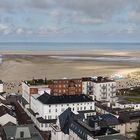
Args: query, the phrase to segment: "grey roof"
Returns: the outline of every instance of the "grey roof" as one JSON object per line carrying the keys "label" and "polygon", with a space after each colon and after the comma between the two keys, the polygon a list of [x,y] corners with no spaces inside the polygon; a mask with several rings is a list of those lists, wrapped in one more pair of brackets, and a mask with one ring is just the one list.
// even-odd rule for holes
{"label": "grey roof", "polygon": [[67,103],[71,103],[86,102],[92,102],[93,100],[87,96],[83,94],[75,95],[63,95],[61,96],[51,95],[47,93],[44,93],[44,94],[38,97],[37,99],[44,104],[58,104]]}
{"label": "grey roof", "polygon": [[[88,117],[86,121],[84,118],[84,115],[80,117],[80,116],[73,113],[70,108],[68,108],[59,116],[59,120],[60,128],[65,134],[69,134],[69,129],[70,129],[75,133],[82,139],[84,140],[88,140],[88,135],[94,138],[99,138],[99,140],[126,140],[126,138],[119,134],[118,131],[117,131],[113,129],[107,125],[108,122],[112,124],[117,123],[119,123],[113,115],[103,115],[102,119],[101,117],[101,120],[99,116]],[[96,127],[95,123],[97,124],[98,120],[100,124],[101,121],[105,122],[104,118],[105,120],[106,118],[107,122],[102,128],[99,124],[99,127]],[[108,135],[105,134],[108,133]],[[116,122],[113,122],[114,121]]]}
{"label": "grey roof", "polygon": [[116,119],[118,118],[110,114],[103,114],[102,116],[101,114],[101,118],[104,119],[102,120],[106,122],[106,125],[110,126],[114,125],[118,125],[119,123],[118,119]]}
{"label": "grey roof", "polygon": [[[4,126],[3,129],[6,136],[7,140],[11,137],[15,138],[15,140],[18,139],[16,137],[16,133],[19,127],[22,132],[22,128],[24,132],[24,128],[27,128],[26,135],[27,135],[31,136],[27,138],[25,139],[27,140],[43,140],[42,136],[40,134],[37,130],[33,125],[24,125],[20,126]],[[29,130],[29,134],[27,134],[27,133]],[[22,140],[24,140],[25,138],[22,138]]]}
{"label": "grey roof", "polygon": [[84,117],[84,115],[80,114],[74,114],[71,110],[71,108],[67,108],[59,117],[60,128],[65,134],[69,134],[69,130],[71,122],[76,119],[83,119]]}
{"label": "grey roof", "polygon": [[98,137],[98,140],[129,140],[127,138],[119,134],[117,135],[107,135],[109,136]]}
{"label": "grey roof", "polygon": [[130,111],[128,112],[129,111],[120,113],[119,118],[120,121],[124,123],[125,122],[129,122],[133,120],[140,120],[140,111]]}
{"label": "grey roof", "polygon": [[59,117],[60,126],[61,132],[62,130],[65,134],[69,134],[69,127],[71,120],[74,116],[75,115],[72,111],[71,113],[71,109],[69,108],[65,110]]}

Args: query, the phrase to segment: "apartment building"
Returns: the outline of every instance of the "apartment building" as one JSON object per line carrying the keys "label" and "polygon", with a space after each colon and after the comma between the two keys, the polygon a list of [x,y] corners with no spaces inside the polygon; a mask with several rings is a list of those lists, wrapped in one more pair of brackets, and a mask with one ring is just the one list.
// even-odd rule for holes
{"label": "apartment building", "polygon": [[81,94],[82,92],[82,80],[80,79],[70,79],[64,78],[64,79],[48,80],[48,86],[51,90],[51,94],[56,95],[61,95],[66,94],[70,95],[77,94]]}
{"label": "apartment building", "polygon": [[[35,94],[41,89],[47,89],[48,94],[49,93],[53,95],[59,95],[68,94],[66,95],[81,94],[82,92],[82,80],[80,79],[65,79],[67,78],[63,79],[50,80],[44,79],[35,79],[28,81],[23,81],[22,84],[22,90],[25,95],[25,98],[28,98],[29,101],[29,95],[31,94]],[[50,90],[49,92],[48,90],[49,88]]]}
{"label": "apartment building", "polygon": [[[81,94],[77,95],[61,95],[63,96],[55,95],[51,95],[45,92],[43,93],[45,94],[31,94],[30,106],[26,105],[25,108],[25,110],[27,113],[29,115],[40,130],[45,131],[50,130],[50,125],[51,123],[55,123],[56,120],[59,115],[68,108],[70,107],[72,110],[74,112],[78,114],[80,111],[80,114],[89,115],[93,115],[93,113],[95,109],[94,100],[86,95]],[[23,95],[24,100],[29,104],[29,102]]]}
{"label": "apartment building", "polygon": [[81,93],[85,94],[94,95],[96,100],[99,101],[106,101],[111,102],[111,103],[116,101],[116,82],[113,80],[106,77],[86,77],[88,78],[84,77],[86,78],[82,78],[82,85],[83,89],[82,87],[83,91],[82,89],[83,92]]}

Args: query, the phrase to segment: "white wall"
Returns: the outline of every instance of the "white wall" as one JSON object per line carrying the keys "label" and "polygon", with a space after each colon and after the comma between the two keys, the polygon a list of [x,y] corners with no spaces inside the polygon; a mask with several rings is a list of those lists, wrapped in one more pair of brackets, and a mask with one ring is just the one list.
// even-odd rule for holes
{"label": "white wall", "polygon": [[26,84],[23,82],[22,83],[22,96],[29,104],[30,94],[30,87]]}
{"label": "white wall", "polygon": [[39,106],[40,106],[40,109],[38,110],[40,115],[41,116],[45,119],[55,119],[69,107],[71,108],[73,112],[77,114],[77,111],[88,110],[95,110],[94,102],[78,103],[63,104],[59,104],[43,105],[39,105],[38,103],[40,102],[37,102],[38,105]]}
{"label": "white wall", "polygon": [[3,84],[0,84],[0,93],[3,92]]}
{"label": "white wall", "polygon": [[[93,86],[93,93],[95,96],[96,100],[100,101],[104,101],[102,100],[106,101],[115,102],[116,96],[116,82],[106,82],[104,83],[94,83]],[[110,88],[113,86],[114,86],[114,89]],[[107,88],[103,89],[103,86]]]}
{"label": "white wall", "polygon": [[[89,87],[92,87],[93,88],[93,82],[91,81],[83,81],[82,84],[82,93],[85,94],[89,94]],[[92,89],[90,90],[93,95],[93,89]]]}
{"label": "white wall", "polygon": [[[51,140],[69,140],[69,135],[68,134],[64,134],[59,128],[57,129],[56,127],[56,129],[52,127],[51,136]],[[57,127],[58,127],[58,126],[57,125]]]}
{"label": "white wall", "polygon": [[95,110],[95,105],[94,101],[90,102],[73,103],[61,104],[52,104],[48,105],[46,104],[42,104],[39,100],[35,99],[32,95],[31,97],[31,108],[35,113],[38,112],[40,117],[44,118],[45,119],[55,119],[69,107],[70,107],[73,112],[77,114],[77,111],[94,110]]}
{"label": "white wall", "polygon": [[13,124],[17,124],[17,122],[16,118],[8,114],[6,114],[0,117],[0,125],[2,125],[2,126],[8,123],[8,122],[12,122]]}
{"label": "white wall", "polygon": [[128,103],[130,104],[122,104],[118,102],[117,101],[113,107],[114,108],[122,108],[120,109],[130,108],[135,111],[140,110],[140,104]]}

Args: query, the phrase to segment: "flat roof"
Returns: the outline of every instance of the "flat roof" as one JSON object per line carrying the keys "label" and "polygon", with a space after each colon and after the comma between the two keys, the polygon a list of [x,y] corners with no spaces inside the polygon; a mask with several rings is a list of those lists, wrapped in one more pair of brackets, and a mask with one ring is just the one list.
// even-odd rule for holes
{"label": "flat roof", "polygon": [[107,77],[104,77],[100,76],[96,78],[90,77],[84,77],[83,76],[82,81],[91,81],[95,83],[101,83],[112,82],[116,82],[114,80]]}

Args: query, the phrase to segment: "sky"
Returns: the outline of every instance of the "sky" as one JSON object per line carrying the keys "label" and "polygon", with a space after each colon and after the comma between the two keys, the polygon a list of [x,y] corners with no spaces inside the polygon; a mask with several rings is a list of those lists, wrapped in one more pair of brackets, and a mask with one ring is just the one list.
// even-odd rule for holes
{"label": "sky", "polygon": [[140,42],[140,0],[0,0],[0,42]]}

